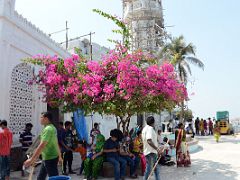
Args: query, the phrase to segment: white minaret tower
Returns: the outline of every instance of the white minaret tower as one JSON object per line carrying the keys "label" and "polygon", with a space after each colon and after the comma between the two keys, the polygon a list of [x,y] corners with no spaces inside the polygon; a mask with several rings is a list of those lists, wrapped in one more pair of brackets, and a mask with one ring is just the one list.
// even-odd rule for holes
{"label": "white minaret tower", "polygon": [[[164,27],[163,12],[161,0],[123,0],[123,19],[128,25],[131,31],[132,38],[131,40],[132,50],[141,49],[145,52],[149,52],[154,53],[158,51],[163,45],[163,41],[165,37],[164,34]],[[160,120],[155,122],[158,128],[161,126],[161,115],[154,114],[155,119]],[[143,123],[144,115],[138,115],[138,121]],[[145,113],[145,118],[151,114]]]}
{"label": "white minaret tower", "polygon": [[142,51],[147,51],[152,52],[157,51],[162,44],[163,36],[163,27],[164,29],[163,22],[163,12],[161,0],[123,0],[123,18],[125,22],[127,22],[132,33],[132,49],[136,49],[140,48],[144,50]]}

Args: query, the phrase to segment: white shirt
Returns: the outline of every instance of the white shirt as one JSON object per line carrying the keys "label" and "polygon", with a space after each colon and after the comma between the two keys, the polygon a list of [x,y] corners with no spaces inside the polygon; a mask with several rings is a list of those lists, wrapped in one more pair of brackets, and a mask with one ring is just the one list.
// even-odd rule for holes
{"label": "white shirt", "polygon": [[143,152],[145,156],[151,153],[153,153],[157,154],[157,150],[156,150],[149,145],[147,141],[147,140],[151,139],[153,143],[157,148],[158,146],[157,134],[152,126],[147,125],[143,128],[142,132],[143,148]]}

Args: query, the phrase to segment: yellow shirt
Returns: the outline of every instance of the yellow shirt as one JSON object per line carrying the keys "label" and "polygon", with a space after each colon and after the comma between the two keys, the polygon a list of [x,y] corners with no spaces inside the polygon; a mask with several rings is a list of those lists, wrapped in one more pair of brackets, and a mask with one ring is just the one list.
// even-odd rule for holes
{"label": "yellow shirt", "polygon": [[141,138],[137,137],[136,137],[133,143],[133,152],[138,153],[142,153],[143,149],[143,144]]}

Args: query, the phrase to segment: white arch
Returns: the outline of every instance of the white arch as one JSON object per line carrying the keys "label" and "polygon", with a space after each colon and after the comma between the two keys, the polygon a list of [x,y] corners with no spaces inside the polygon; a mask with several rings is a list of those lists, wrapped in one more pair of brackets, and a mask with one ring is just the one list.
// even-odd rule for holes
{"label": "white arch", "polygon": [[10,110],[9,119],[10,127],[14,134],[18,134],[21,133],[24,128],[26,123],[32,122],[33,99],[33,88],[29,83],[31,79],[32,81],[33,75],[33,74],[31,66],[30,66],[25,63],[21,63],[14,67],[12,71],[11,78],[10,99]]}

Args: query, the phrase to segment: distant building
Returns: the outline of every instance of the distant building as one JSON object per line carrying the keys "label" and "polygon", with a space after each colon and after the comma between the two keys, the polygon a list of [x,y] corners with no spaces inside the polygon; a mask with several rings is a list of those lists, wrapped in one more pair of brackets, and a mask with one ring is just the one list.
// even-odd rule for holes
{"label": "distant building", "polygon": [[[85,38],[86,39],[80,40],[70,41],[68,44],[68,52],[72,53],[70,54],[74,53],[74,48],[76,47],[80,49],[81,49],[83,55],[85,55],[90,61],[90,42],[89,40]],[[101,59],[101,55],[106,54],[110,49],[93,42],[92,45],[92,59],[95,60],[99,60]],[[63,47],[65,47],[65,44],[63,44]]]}

